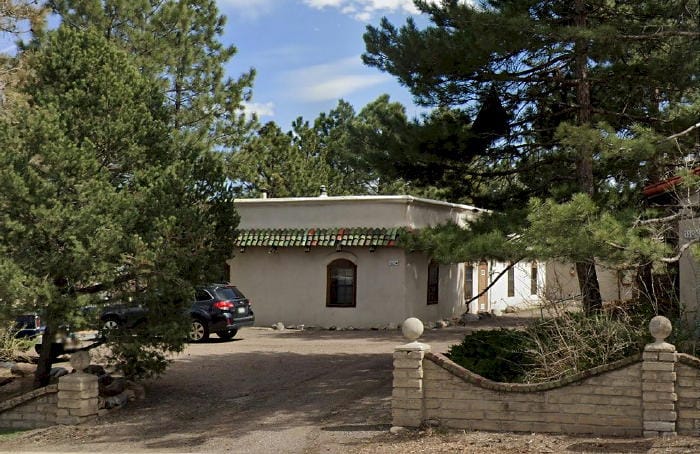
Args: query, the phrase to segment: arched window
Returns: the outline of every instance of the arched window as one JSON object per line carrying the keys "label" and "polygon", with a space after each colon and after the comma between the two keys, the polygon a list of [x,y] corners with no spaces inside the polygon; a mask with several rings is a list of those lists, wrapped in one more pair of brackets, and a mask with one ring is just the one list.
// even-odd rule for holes
{"label": "arched window", "polygon": [[428,266],[428,272],[427,295],[427,304],[430,305],[434,304],[438,304],[439,300],[439,263],[431,260]]}
{"label": "arched window", "polygon": [[351,261],[344,259],[336,259],[327,266],[327,294],[326,305],[329,307],[356,307],[356,265]]}

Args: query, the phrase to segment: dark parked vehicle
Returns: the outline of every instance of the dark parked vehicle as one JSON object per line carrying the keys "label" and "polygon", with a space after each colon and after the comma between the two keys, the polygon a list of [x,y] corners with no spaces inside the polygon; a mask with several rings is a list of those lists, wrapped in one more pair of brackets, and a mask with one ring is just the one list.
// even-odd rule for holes
{"label": "dark parked vehicle", "polygon": [[[227,340],[233,338],[241,327],[253,325],[255,320],[250,301],[235,286],[228,284],[209,284],[196,288],[195,299],[189,309],[189,316],[191,320],[189,339],[194,342],[201,342],[207,340],[211,333],[215,333],[221,338]],[[103,330],[122,328],[133,328],[142,323],[148,323],[148,311],[143,305],[118,304],[109,306],[102,311],[101,318]]]}
{"label": "dark parked vehicle", "polygon": [[42,335],[45,329],[41,322],[40,316],[36,314],[23,314],[15,317],[15,331],[16,329],[15,337],[20,338],[34,338],[40,335]]}

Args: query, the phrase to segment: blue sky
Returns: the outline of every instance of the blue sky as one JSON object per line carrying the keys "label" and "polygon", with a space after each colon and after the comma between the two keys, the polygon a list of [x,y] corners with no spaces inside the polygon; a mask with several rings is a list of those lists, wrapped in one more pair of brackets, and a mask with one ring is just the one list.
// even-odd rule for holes
{"label": "blue sky", "polygon": [[311,122],[320,113],[332,109],[341,98],[352,104],[357,111],[382,94],[388,93],[392,100],[406,105],[409,116],[415,116],[424,110],[413,106],[410,94],[393,76],[363,65],[360,57],[364,50],[363,34],[367,24],[377,25],[382,16],[386,16],[395,24],[403,24],[408,16],[417,13],[411,0],[217,0],[218,7],[228,20],[223,40],[228,44],[234,44],[239,50],[227,67],[228,74],[234,77],[252,67],[257,71],[250,110],[256,111],[262,122],[274,121],[287,131],[295,117],[302,116]]}
{"label": "blue sky", "polygon": [[[416,117],[427,110],[414,105],[409,91],[392,76],[362,64],[361,55],[365,49],[362,37],[367,25],[378,25],[381,18],[386,15],[394,25],[402,25],[409,16],[413,16],[419,24],[427,22],[418,15],[412,0],[216,0],[220,12],[228,18],[222,42],[236,46],[238,51],[226,67],[228,75],[234,78],[254,67],[257,73],[253,89],[253,98],[247,107],[249,111],[257,113],[261,122],[275,121],[282,129],[288,130],[298,115],[309,121],[335,107],[339,99],[345,99],[358,111],[384,93],[406,106],[408,117]],[[13,53],[12,37],[0,35],[0,51]]]}

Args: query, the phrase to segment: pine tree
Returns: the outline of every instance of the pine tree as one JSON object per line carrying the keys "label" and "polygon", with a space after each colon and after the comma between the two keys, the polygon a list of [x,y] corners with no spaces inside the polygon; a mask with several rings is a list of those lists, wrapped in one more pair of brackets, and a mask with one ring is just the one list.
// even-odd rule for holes
{"label": "pine tree", "polygon": [[[479,171],[472,170],[493,192],[494,208],[508,210],[525,207],[529,198],[553,199],[551,203],[575,204],[585,213],[587,202],[574,194],[583,194],[596,205],[595,216],[621,212],[619,223],[630,222],[629,208],[640,212],[640,186],[660,180],[670,169],[676,168],[693,149],[693,142],[682,136],[676,149],[662,139],[695,123],[697,107],[695,103],[700,39],[698,4],[681,1],[610,1],[600,0],[548,1],[528,0],[484,0],[473,6],[454,0],[416,2],[433,24],[420,30],[412,19],[399,29],[384,19],[379,27],[369,27],[365,36],[366,47],[365,62],[397,76],[423,105],[461,108],[475,116],[490,93],[498,109],[509,113],[505,129],[494,122],[491,129],[497,132],[478,161]],[[595,258],[601,251],[589,246],[585,255],[570,248],[562,258],[575,260],[585,308],[593,311],[602,305],[595,269]],[[511,217],[522,227],[539,215],[530,211],[529,216]],[[590,232],[582,231],[593,243]],[[531,208],[542,206],[535,201]]]}
{"label": "pine tree", "polygon": [[145,74],[160,78],[169,107],[172,126],[183,135],[182,140],[201,141],[216,150],[236,150],[246,139],[255,123],[247,119],[243,113],[243,102],[249,100],[255,72],[251,68],[236,79],[225,76],[225,67],[236,53],[235,46],[224,46],[221,42],[226,17],[219,15],[215,0],[50,0],[49,4],[65,24],[83,29],[93,28],[137,58],[137,64]]}
{"label": "pine tree", "polygon": [[35,385],[46,385],[51,363],[50,344],[59,328],[80,318],[83,308],[108,294],[122,301],[134,297],[156,315],[143,335],[116,338],[111,348],[121,365],[129,363],[145,375],[161,372],[167,363],[167,353],[182,350],[186,332],[185,303],[192,300],[192,286],[221,272],[221,265],[231,252],[237,219],[233,205],[233,195],[224,176],[222,158],[203,147],[176,140],[168,107],[158,82],[143,75],[128,55],[93,31],[83,32],[63,26],[42,36],[29,56],[32,75],[20,88],[27,94],[30,104],[0,124],[0,300],[42,312],[46,326]]}

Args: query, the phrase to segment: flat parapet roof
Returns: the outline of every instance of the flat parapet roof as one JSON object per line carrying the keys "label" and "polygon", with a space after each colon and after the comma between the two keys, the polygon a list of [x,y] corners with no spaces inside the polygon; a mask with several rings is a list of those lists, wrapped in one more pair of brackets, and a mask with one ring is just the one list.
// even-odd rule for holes
{"label": "flat parapet roof", "polygon": [[488,212],[488,210],[483,209],[469,205],[452,203],[431,199],[416,197],[408,195],[366,195],[364,196],[327,196],[305,197],[273,198],[249,198],[235,199],[233,203],[240,204],[300,204],[349,203],[372,202],[382,202],[412,204],[422,204],[430,206],[436,206],[475,212]]}

